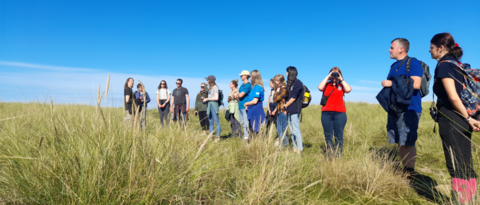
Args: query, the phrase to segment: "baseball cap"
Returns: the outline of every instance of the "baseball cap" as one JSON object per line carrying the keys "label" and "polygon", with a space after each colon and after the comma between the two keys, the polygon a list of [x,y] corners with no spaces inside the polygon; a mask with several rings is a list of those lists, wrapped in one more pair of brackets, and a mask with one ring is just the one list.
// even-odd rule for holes
{"label": "baseball cap", "polygon": [[215,81],[216,79],[213,75],[209,75],[209,76],[205,78],[206,80]]}
{"label": "baseball cap", "polygon": [[239,74],[240,76],[245,75],[250,76],[250,72],[246,70],[244,70]]}

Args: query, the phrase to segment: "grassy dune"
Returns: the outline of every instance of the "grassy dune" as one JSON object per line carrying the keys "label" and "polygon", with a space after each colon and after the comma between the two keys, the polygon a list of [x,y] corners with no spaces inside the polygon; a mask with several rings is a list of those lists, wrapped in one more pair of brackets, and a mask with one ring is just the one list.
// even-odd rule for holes
{"label": "grassy dune", "polygon": [[[137,122],[131,126],[126,126],[123,121],[123,110],[118,108],[104,108],[100,111],[97,107],[78,105],[67,105],[0,103],[0,203],[35,204],[216,204],[440,204],[449,203],[450,179],[446,169],[444,157],[439,136],[431,131],[434,125],[426,109],[430,105],[425,102],[419,130],[417,170],[421,175],[415,180],[409,180],[398,171],[399,158],[395,158],[395,146],[387,144],[386,131],[386,114],[379,105],[363,103],[346,103],[348,119],[344,134],[345,144],[343,157],[331,161],[325,158],[323,150],[325,143],[320,119],[322,107],[314,106],[305,109],[301,127],[305,149],[304,154],[301,158],[289,149],[279,149],[274,146],[275,131],[261,135],[248,145],[235,138],[230,138],[231,130],[221,111],[222,140],[216,143],[201,132],[197,117],[191,117],[185,130],[174,124],[164,128],[160,127],[157,110],[147,111],[147,130],[140,129]],[[473,149],[475,167],[479,169],[480,154],[479,149],[480,139],[475,135]]]}

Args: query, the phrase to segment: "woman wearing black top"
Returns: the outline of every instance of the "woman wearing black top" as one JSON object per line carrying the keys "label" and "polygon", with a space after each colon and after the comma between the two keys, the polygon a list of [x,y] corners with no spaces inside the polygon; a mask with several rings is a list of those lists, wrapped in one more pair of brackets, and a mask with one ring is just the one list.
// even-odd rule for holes
{"label": "woman wearing black top", "polygon": [[132,89],[134,83],[134,79],[132,78],[128,78],[125,83],[124,88],[124,107],[126,112],[126,116],[124,120],[125,121],[129,121],[131,120],[132,112],[132,102],[135,100]]}
{"label": "woman wearing black top", "polygon": [[438,97],[437,103],[439,130],[447,166],[447,168],[452,178],[452,197],[456,203],[466,204],[471,202],[474,203],[476,196],[476,174],[473,167],[471,148],[471,141],[472,131],[480,131],[480,122],[470,117],[459,95],[463,88],[464,77],[460,68],[453,63],[445,61],[448,60],[455,61],[461,65],[460,59],[463,54],[463,52],[450,33],[441,33],[435,35],[431,40],[430,52],[433,59],[437,59],[438,63],[435,69],[435,81],[433,87],[434,92]]}

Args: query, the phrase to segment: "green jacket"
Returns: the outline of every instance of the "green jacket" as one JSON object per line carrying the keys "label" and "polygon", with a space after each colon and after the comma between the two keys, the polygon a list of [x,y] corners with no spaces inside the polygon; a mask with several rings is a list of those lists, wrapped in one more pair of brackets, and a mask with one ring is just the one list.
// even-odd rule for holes
{"label": "green jacket", "polygon": [[202,99],[201,99],[202,97],[207,98],[208,98],[208,86],[206,85],[204,85],[204,91],[197,94],[197,95],[195,103],[195,111],[206,111],[207,109],[207,103],[203,103]]}

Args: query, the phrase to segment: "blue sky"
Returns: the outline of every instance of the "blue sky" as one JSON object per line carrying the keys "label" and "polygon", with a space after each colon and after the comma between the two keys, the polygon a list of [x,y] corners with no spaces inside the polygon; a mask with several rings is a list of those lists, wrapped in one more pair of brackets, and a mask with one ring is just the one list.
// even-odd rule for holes
{"label": "blue sky", "polygon": [[[140,79],[145,85],[152,98],[159,83],[164,78],[172,89],[176,78],[183,78],[193,98],[199,90],[199,84],[209,75],[215,75],[222,90],[229,90],[228,83],[237,78],[241,71],[258,69],[266,81],[277,74],[285,74],[285,68],[291,65],[298,67],[299,77],[313,92],[314,103],[319,103],[321,94],[316,87],[333,66],[341,67],[345,79],[354,89],[344,97],[348,101],[362,101],[376,103],[375,95],[381,90],[380,82],[385,78],[392,63],[388,51],[392,38],[403,37],[409,39],[411,46],[409,55],[424,61],[430,66],[432,74],[436,64],[428,52],[431,36],[441,32],[450,32],[464,50],[463,61],[471,63],[473,67],[480,68],[480,39],[480,0],[460,1],[244,1],[32,1],[0,0],[0,102],[18,102],[43,101],[50,95],[56,103],[85,103],[94,102],[99,83],[104,90],[108,73],[111,73],[110,93],[108,99],[110,105],[121,106],[123,85],[127,77],[133,77],[136,84]],[[422,100],[432,100],[430,95]],[[153,101],[149,107],[156,106]]]}

